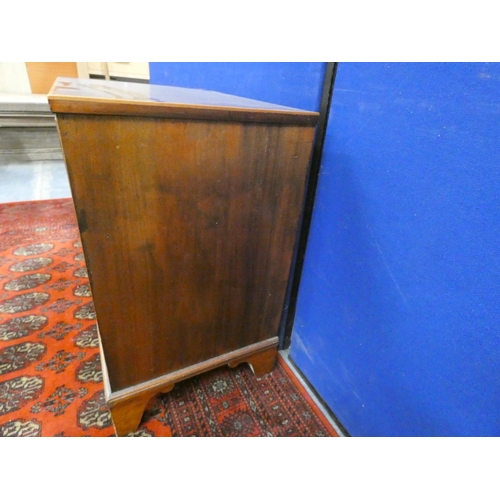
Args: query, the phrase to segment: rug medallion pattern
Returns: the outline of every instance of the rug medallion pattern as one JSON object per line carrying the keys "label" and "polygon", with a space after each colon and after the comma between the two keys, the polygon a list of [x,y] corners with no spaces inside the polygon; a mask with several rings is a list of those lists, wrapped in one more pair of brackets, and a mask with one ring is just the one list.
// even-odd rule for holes
{"label": "rug medallion pattern", "polygon": [[[110,413],[105,401],[95,313],[72,201],[66,199],[0,205],[0,437],[29,436],[115,436]],[[333,436],[335,432],[297,385],[288,367],[281,360],[271,375],[257,379],[246,364],[233,369],[222,368],[177,384],[172,392],[154,397],[148,404],[140,427],[132,436]]]}

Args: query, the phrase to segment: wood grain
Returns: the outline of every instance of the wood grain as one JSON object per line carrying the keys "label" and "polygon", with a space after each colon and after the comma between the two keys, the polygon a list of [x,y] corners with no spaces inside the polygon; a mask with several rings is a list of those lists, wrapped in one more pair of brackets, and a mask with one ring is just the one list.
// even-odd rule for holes
{"label": "wood grain", "polygon": [[172,388],[171,386],[190,377],[196,376],[216,368],[226,365],[233,367],[245,362],[249,363],[251,359],[255,360],[259,356],[264,353],[266,358],[271,353],[277,354],[278,337],[274,337],[238,349],[213,358],[208,359],[196,364],[190,366],[121,390],[113,392],[108,396],[108,403],[112,406],[119,404],[140,395],[167,392]]}
{"label": "wood grain", "polygon": [[48,101],[56,116],[71,187],[98,321],[107,399],[117,434],[124,435],[136,429],[148,400],[158,392],[169,390],[179,381],[225,364],[249,363],[258,377],[274,369],[279,328],[302,207],[317,114],[213,92],[136,84],[57,79]]}
{"label": "wood grain", "polygon": [[234,368],[243,363],[249,364],[255,376],[259,378],[271,373],[275,365],[277,353],[277,346],[242,358],[234,358],[231,362],[227,363],[229,367]]}
{"label": "wood grain", "polygon": [[277,335],[302,204],[314,128],[271,124],[187,121],[158,118],[58,114],[58,125],[73,193],[112,390],[118,391]]}
{"label": "wood grain", "polygon": [[251,122],[258,123],[274,123],[315,126],[319,113],[302,110],[213,91],[168,86],[65,78],[59,78],[55,81],[49,97],[52,111],[58,113],[69,113],[98,115],[162,117],[195,120]]}
{"label": "wood grain", "polygon": [[171,391],[177,383],[210,370],[227,364],[231,367],[235,367],[242,363],[248,363],[257,377],[261,377],[271,372],[276,362],[278,338],[275,337],[202,362],[129,388],[109,394],[107,398],[107,403],[110,409],[115,430],[118,436],[125,436],[136,430],[140,423],[143,412],[149,400],[158,393],[165,393]]}
{"label": "wood grain", "polygon": [[76,99],[65,96],[59,96],[55,98],[50,98],[52,112],[61,113],[122,116],[145,116],[158,118],[163,117],[187,120],[222,121],[285,124],[313,126],[317,123],[317,113],[272,110],[263,111],[250,108],[219,107],[215,106],[208,108],[204,106],[177,104],[160,104],[152,102],[131,102],[124,100],[116,100],[89,98]]}
{"label": "wood grain", "polygon": [[[123,437],[136,430],[140,423],[146,406],[148,402],[155,394],[143,393],[133,397],[112,405],[108,403],[115,432],[118,437]],[[168,390],[174,387],[172,385]]]}
{"label": "wood grain", "polygon": [[126,102],[132,104],[140,104],[146,102],[160,107],[165,104],[214,108],[226,107],[238,109],[253,109],[261,112],[270,111],[283,111],[291,113],[317,115],[317,113],[294,108],[277,104],[209,90],[139,83],[67,78],[57,78],[50,93],[53,101],[63,100],[76,102],[93,100],[100,103],[104,100],[111,102]]}

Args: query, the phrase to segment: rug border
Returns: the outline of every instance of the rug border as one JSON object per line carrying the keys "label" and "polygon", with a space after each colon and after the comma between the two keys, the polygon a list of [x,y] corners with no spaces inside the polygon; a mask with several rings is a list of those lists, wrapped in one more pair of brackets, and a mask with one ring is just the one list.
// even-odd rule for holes
{"label": "rug border", "polygon": [[338,433],[320,409],[317,404],[312,398],[298,378],[293,372],[286,362],[282,355],[278,352],[277,360],[280,365],[284,370],[291,380],[294,385],[309,405],[314,412],[317,417],[330,433],[332,435],[329,437],[340,437]]}

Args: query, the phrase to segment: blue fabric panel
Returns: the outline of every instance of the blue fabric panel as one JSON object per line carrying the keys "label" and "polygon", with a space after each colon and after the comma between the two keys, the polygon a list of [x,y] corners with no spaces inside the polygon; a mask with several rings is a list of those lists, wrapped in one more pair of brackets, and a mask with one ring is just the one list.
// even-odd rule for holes
{"label": "blue fabric panel", "polygon": [[340,63],[338,70],[293,333],[291,351],[293,359],[353,436],[441,436],[500,435],[500,64],[466,63]]}
{"label": "blue fabric panel", "polygon": [[150,83],[208,90],[213,90],[221,92],[310,111],[319,111],[324,75],[327,64],[322,62],[292,63],[269,62],[263,63],[184,63],[150,62]]}

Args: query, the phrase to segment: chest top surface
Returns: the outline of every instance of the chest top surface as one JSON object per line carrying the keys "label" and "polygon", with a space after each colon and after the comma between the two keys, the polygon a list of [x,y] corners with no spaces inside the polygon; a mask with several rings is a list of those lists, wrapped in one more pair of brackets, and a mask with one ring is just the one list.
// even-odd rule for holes
{"label": "chest top surface", "polygon": [[208,119],[238,121],[259,121],[313,125],[317,122],[318,113],[307,111],[209,90],[184,88],[178,87],[137,83],[58,77],[47,97],[52,111],[58,113],[107,114],[161,116],[179,118]]}

